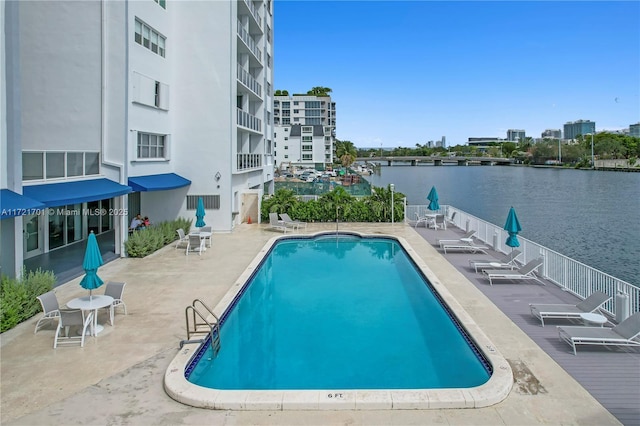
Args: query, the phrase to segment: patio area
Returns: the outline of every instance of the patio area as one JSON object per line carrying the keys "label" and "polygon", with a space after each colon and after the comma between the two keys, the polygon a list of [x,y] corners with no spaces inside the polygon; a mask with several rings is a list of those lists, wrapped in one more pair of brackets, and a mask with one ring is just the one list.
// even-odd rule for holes
{"label": "patio area", "polygon": [[[339,224],[341,229],[373,234],[392,234],[406,239],[510,363],[515,373],[515,385],[506,400],[490,407],[477,409],[377,411],[216,411],[190,407],[174,401],[165,394],[162,383],[165,370],[178,351],[179,341],[186,338],[184,311],[196,297],[214,307],[269,239],[282,233],[270,230],[268,224],[239,225],[231,234],[213,235],[212,247],[200,256],[185,256],[184,251],[168,246],[144,259],[117,259],[99,268],[101,279],[128,283],[124,294],[128,315],[117,314],[115,327],[108,326],[96,337],[88,337],[84,348],[75,347],[52,349],[55,323],[33,335],[36,317],[1,335],[1,423],[6,425],[65,424],[429,424],[640,424],[637,401],[640,378],[640,353],[585,348],[573,356],[569,346],[559,340],[553,323],[543,328],[536,319],[524,313],[522,308],[533,302],[576,302],[572,295],[535,283],[517,284],[496,284],[492,287],[467,265],[471,254],[455,253],[444,255],[434,247],[435,233],[455,235],[458,230],[434,231],[400,224]],[[55,289],[61,304],[87,293],[79,286],[80,276]],[[625,388],[618,397],[603,379],[598,390],[594,379],[599,374]],[[304,233],[335,230],[336,224],[309,224]],[[102,312],[99,321],[105,324],[107,313]],[[584,380],[585,373],[591,373],[593,378]]]}

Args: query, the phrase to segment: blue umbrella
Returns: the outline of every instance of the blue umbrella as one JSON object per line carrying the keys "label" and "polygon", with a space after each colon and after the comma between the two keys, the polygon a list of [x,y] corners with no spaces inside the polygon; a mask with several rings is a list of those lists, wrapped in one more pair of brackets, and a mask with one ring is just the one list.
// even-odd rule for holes
{"label": "blue umbrella", "polygon": [[80,282],[81,287],[90,291],[90,298],[92,290],[98,288],[103,284],[103,280],[97,275],[97,271],[100,266],[103,265],[103,261],[95,234],[92,231],[89,235],[86,248],[83,264],[83,269],[85,270],[86,274]]}
{"label": "blue umbrella", "polygon": [[432,187],[427,197],[427,198],[430,202],[428,206],[428,209],[434,211],[439,210],[440,208],[438,201],[438,195],[435,186],[432,186]]}
{"label": "blue umbrella", "polygon": [[513,207],[511,207],[505,224],[504,229],[508,232],[509,236],[506,241],[506,245],[514,248],[520,246],[517,235],[522,229],[517,217],[517,216]]}
{"label": "blue umbrella", "polygon": [[205,215],[205,212],[203,200],[201,197],[199,197],[196,212],[196,216],[197,220],[195,226],[198,227],[202,227],[206,225],[206,224],[203,219]]}

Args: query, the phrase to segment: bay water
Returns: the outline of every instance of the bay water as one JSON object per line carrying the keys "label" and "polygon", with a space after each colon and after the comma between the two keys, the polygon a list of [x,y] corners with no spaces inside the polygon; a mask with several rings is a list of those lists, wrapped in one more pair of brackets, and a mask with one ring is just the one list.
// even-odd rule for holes
{"label": "bay water", "polygon": [[640,173],[509,166],[421,166],[395,165],[379,167],[379,171],[367,178],[373,186],[384,187],[394,183],[396,193],[405,194],[408,205],[427,205],[426,197],[431,187],[436,185],[440,204],[448,204],[494,224],[504,226],[510,206],[514,206],[522,228],[522,236],[567,256],[640,287]]}

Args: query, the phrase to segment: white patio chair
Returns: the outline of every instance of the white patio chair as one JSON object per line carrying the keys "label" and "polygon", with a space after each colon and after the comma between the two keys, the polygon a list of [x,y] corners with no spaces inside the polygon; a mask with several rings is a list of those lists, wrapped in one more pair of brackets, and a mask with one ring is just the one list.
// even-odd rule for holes
{"label": "white patio chair", "polygon": [[197,235],[190,234],[188,237],[186,252],[186,255],[188,255],[190,251],[198,252],[199,256],[206,250],[205,243],[205,239]]}
{"label": "white patio chair", "polygon": [[121,307],[124,309],[124,314],[127,315],[127,310],[126,305],[123,300],[123,294],[126,283],[122,282],[116,282],[108,281],[105,286],[105,290],[104,294],[113,298],[113,303],[105,308],[103,309],[109,309],[110,318],[110,322],[113,327],[114,323],[115,313],[116,308]]}
{"label": "white patio chair", "polygon": [[50,291],[37,297],[42,307],[43,312],[43,316],[37,322],[35,327],[34,334],[36,334],[39,329],[42,322],[46,320],[52,320],[60,317],[59,309],[60,309],[58,301],[54,291]]}
{"label": "white patio chair", "polygon": [[179,238],[176,243],[176,247],[175,245],[176,250],[182,245],[188,245],[188,239],[183,229],[182,228],[178,228],[176,232],[178,233],[179,237]]}
{"label": "white patio chair", "polygon": [[211,247],[212,239],[212,227],[210,226],[200,227],[200,232],[205,232],[210,234],[204,236],[205,241],[208,241],[208,247]]}
{"label": "white patio chair", "polygon": [[[81,348],[84,346],[85,337],[88,327],[91,326],[93,318],[93,312],[89,311],[85,318],[81,309],[60,309],[60,313],[58,325],[55,336],[53,346],[55,349],[59,345],[69,344],[68,345],[80,343]],[[77,335],[69,332],[71,327],[81,327],[81,334]],[[64,337],[60,336],[63,328],[65,328]]]}

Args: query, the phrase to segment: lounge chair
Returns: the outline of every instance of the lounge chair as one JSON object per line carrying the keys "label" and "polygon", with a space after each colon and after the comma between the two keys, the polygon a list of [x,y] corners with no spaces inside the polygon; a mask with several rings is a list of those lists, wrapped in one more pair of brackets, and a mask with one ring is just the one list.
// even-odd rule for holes
{"label": "lounge chair", "polygon": [[471,253],[482,253],[486,254],[489,247],[476,245],[472,241],[470,242],[452,243],[448,243],[440,246],[443,248],[445,255],[447,252],[447,250],[452,251],[463,251]]}
{"label": "lounge chair", "polygon": [[269,212],[270,224],[270,228],[273,229],[280,230],[286,233],[289,228],[286,226],[283,220],[278,219],[278,214],[274,212],[270,213]]}
{"label": "lounge chair", "polygon": [[41,323],[46,320],[50,320],[61,317],[60,316],[59,308],[60,309],[58,301],[54,291],[50,291],[37,297],[42,307],[43,312],[43,316],[37,322],[35,327],[34,334],[36,334],[40,327]]}
{"label": "lounge chair", "polygon": [[437,239],[437,243],[439,244],[442,249],[445,244],[454,244],[467,243],[469,239],[473,237],[473,236],[476,232],[475,230],[471,230],[471,231],[466,232],[463,236],[458,239]]}
{"label": "lounge chair", "polygon": [[205,239],[201,238],[199,234],[192,234],[188,235],[188,239],[186,251],[186,255],[188,255],[190,251],[197,251],[200,256],[206,249],[205,244]]}
{"label": "lounge chair", "polygon": [[306,230],[307,224],[306,222],[305,222],[294,220],[286,213],[284,213],[279,215],[281,220],[283,221],[286,226],[289,226],[295,228],[293,229],[298,229],[303,226]]}
{"label": "lounge chair", "polygon": [[489,268],[494,269],[514,269],[518,266],[515,260],[522,252],[518,250],[512,250],[511,252],[503,255],[495,260],[485,259],[473,259],[469,260],[470,266],[474,268],[476,273],[480,270]]}
{"label": "lounge chair", "polygon": [[579,319],[581,314],[599,311],[597,310],[612,297],[600,291],[596,291],[582,301],[577,304],[529,304],[530,310],[532,315],[541,320],[543,328],[545,318]]}
{"label": "lounge chair", "polygon": [[599,327],[569,326],[558,326],[559,338],[567,342],[573,349],[574,355],[577,355],[576,349],[576,345],[625,346],[640,347],[640,341],[637,339],[640,334],[640,312],[637,312],[632,315],[613,328]]}
{"label": "lounge chair", "polygon": [[526,280],[530,279],[539,280],[535,274],[536,269],[543,264],[543,258],[538,258],[529,262],[517,270],[507,270],[493,269],[489,270],[485,269],[483,272],[489,279],[491,286],[493,280],[499,279],[514,280]]}

